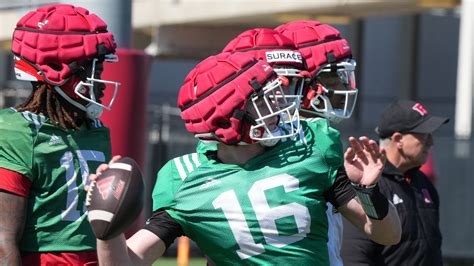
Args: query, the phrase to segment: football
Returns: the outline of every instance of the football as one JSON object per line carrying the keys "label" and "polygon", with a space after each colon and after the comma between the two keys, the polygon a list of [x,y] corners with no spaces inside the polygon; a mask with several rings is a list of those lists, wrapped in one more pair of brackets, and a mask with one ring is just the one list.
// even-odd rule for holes
{"label": "football", "polygon": [[136,219],[139,215],[144,205],[144,185],[141,172],[136,161],[129,157],[124,157],[109,165],[108,169],[98,176],[97,180],[91,182],[87,194],[86,205],[88,209],[88,219],[94,233],[98,239],[106,240],[114,237],[125,231]]}

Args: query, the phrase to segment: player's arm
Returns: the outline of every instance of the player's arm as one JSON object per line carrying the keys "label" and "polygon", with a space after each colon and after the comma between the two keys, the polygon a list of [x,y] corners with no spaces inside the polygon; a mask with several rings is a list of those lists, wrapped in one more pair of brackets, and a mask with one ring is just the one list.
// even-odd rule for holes
{"label": "player's arm", "polygon": [[117,237],[110,240],[97,240],[97,251],[100,265],[116,265],[117,263],[125,265],[152,265],[163,254],[166,249],[164,242],[157,236],[153,233],[145,229],[141,229],[126,241],[125,236],[122,234]]}
{"label": "player's arm", "polygon": [[97,249],[100,264],[107,265],[111,265],[115,262],[124,262],[124,265],[150,265],[163,255],[165,251],[174,241],[177,237],[183,235],[181,227],[176,221],[163,210],[159,210],[153,213],[152,217],[148,219],[145,228],[140,230],[126,241],[123,234],[111,240],[97,240]]}
{"label": "player's arm", "polygon": [[357,196],[349,201],[338,209],[347,219],[357,227],[365,232],[368,237],[379,244],[386,245],[391,245],[396,244],[400,241],[401,233],[401,226],[397,211],[380,192],[376,184],[380,178],[386,158],[384,149],[378,147],[376,142],[365,137],[361,137],[358,142],[355,138],[351,137],[349,141],[350,146],[344,154],[344,164],[348,177],[352,184]]}
{"label": "player's arm", "polygon": [[9,192],[0,191],[0,260],[7,265],[21,265],[21,258],[18,246],[23,230],[25,222],[26,214],[27,199],[24,197],[9,193]]}
{"label": "player's arm", "polygon": [[400,241],[401,233],[401,228],[399,218],[395,208],[390,202],[389,204],[387,215],[383,218],[379,220],[371,218],[366,214],[358,198],[352,198],[349,202],[338,209],[344,217],[350,221],[355,226],[364,232],[367,236],[369,238],[375,242],[382,245],[395,245]]}
{"label": "player's arm", "polygon": [[[365,212],[356,195],[356,193],[343,167],[339,167],[335,180],[332,186],[326,191],[324,195],[327,201],[328,201],[343,215],[362,232],[377,243],[387,245],[388,241],[396,241],[396,229],[393,233],[394,236],[386,235],[384,230],[391,230],[392,226],[396,228],[396,224],[393,225],[389,223],[387,224],[384,222],[380,224],[373,225],[373,222],[379,220],[370,218]],[[385,210],[381,210],[380,212],[385,218],[390,215],[393,210],[389,210],[395,207],[389,207],[384,215]],[[388,207],[389,202],[384,197],[379,200],[384,200]],[[373,230],[381,230],[383,234],[376,232]],[[389,222],[393,218],[387,218]],[[375,229],[372,228],[374,225]]]}
{"label": "player's arm", "polygon": [[18,173],[2,168],[0,168],[0,177],[2,181],[0,185],[0,261],[7,265],[21,265],[21,257],[18,245],[22,235],[26,218],[27,197],[31,183],[26,177]]}
{"label": "player's arm", "polygon": [[[114,265],[118,263],[122,265],[152,265],[157,259],[161,257],[166,250],[174,241],[178,237],[184,235],[181,227],[166,211],[159,209],[153,213],[152,217],[148,219],[145,227],[137,232],[126,241],[124,233],[110,240],[103,240],[97,239],[97,252],[99,260],[99,264],[104,265]],[[91,174],[89,177],[90,180],[96,180],[98,176],[108,169],[108,164],[101,164],[97,169],[95,174]],[[114,156],[110,163],[114,162],[121,158],[120,156]]]}

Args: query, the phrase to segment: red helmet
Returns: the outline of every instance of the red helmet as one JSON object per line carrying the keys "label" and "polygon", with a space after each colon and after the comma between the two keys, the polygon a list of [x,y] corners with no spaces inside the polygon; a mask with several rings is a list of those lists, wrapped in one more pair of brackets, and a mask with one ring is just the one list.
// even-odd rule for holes
{"label": "red helmet", "polygon": [[238,52],[247,54],[261,60],[264,60],[273,67],[274,71],[278,74],[283,81],[286,93],[287,104],[293,104],[298,109],[306,79],[310,77],[304,66],[304,61],[300,53],[296,48],[291,40],[286,37],[275,30],[268,28],[258,28],[245,31],[229,42],[223,50],[223,52],[229,52],[233,53]]}
{"label": "red helmet", "polygon": [[[178,107],[182,110],[181,117],[185,122],[186,129],[200,139],[206,141],[219,141],[228,145],[260,143],[267,146],[275,145],[282,138],[296,136],[300,129],[299,120],[288,126],[292,128],[283,130],[277,126],[281,124],[280,115],[290,116],[289,109],[278,105],[270,100],[271,96],[281,93],[281,80],[277,79],[272,67],[265,62],[241,53],[232,54],[228,53],[223,53],[218,55],[209,57],[198,64],[187,76],[178,96]],[[253,115],[246,110],[253,108]]]}
{"label": "red helmet", "polygon": [[[276,30],[292,40],[301,53],[307,65],[307,68],[316,84],[311,84],[311,88],[306,90],[304,94],[303,107],[305,111],[311,112],[327,118],[333,121],[339,121],[350,117],[356,102],[358,91],[355,84],[355,79],[354,72],[356,64],[352,57],[351,50],[348,41],[341,37],[338,30],[327,24],[322,24],[317,21],[293,21],[275,28]],[[339,78],[345,89],[336,89],[331,83],[326,81],[331,74]]]}
{"label": "red helmet", "polygon": [[[107,106],[100,103],[96,99],[92,89],[95,83],[103,83],[115,86],[114,97],[117,91],[119,82],[107,81],[96,78],[94,74],[97,62],[117,62],[118,58],[114,55],[116,46],[112,33],[107,31],[107,25],[96,15],[83,8],[64,4],[59,4],[42,7],[30,12],[19,20],[13,35],[12,50],[15,60],[15,71],[17,79],[31,81],[40,81],[48,84],[75,106],[85,111],[90,115],[95,116],[104,108],[109,109],[113,99]],[[85,73],[85,66],[91,67],[93,73]],[[87,104],[81,103],[78,99],[83,99]]]}
{"label": "red helmet", "polygon": [[239,52],[244,52],[258,59],[267,61],[272,67],[293,66],[300,70],[304,69],[304,65],[303,60],[292,41],[275,30],[268,28],[257,28],[244,31],[226,45],[222,52],[228,52],[232,53]]}

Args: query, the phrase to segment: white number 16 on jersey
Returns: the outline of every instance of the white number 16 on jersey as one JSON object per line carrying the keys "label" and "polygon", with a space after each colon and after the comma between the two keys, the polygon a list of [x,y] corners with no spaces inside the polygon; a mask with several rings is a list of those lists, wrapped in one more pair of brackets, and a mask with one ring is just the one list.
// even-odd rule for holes
{"label": "white number 16 on jersey", "polygon": [[[307,207],[297,203],[292,203],[270,208],[265,195],[265,191],[282,185],[286,193],[299,189],[299,180],[296,178],[287,174],[283,174],[260,180],[254,183],[247,194],[257,218],[266,243],[276,247],[282,247],[291,244],[304,238],[309,231],[311,222],[309,211]],[[229,224],[235,239],[240,249],[236,252],[242,260],[262,253],[265,251],[262,243],[255,243],[234,190],[229,190],[219,195],[213,202],[214,208],[222,210]],[[288,236],[279,236],[275,220],[293,215],[297,225],[298,233]]]}

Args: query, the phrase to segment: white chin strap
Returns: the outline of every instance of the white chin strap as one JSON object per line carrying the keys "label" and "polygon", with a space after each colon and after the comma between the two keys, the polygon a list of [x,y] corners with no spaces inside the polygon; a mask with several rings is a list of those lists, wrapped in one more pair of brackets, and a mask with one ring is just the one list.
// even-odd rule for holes
{"label": "white chin strap", "polygon": [[69,97],[60,87],[56,86],[54,86],[55,91],[57,92],[65,99],[70,103],[81,110],[83,110],[86,114],[89,119],[95,119],[99,117],[102,113],[104,108],[102,106],[95,104],[92,102],[90,102],[86,105],[81,104],[78,102]]}

